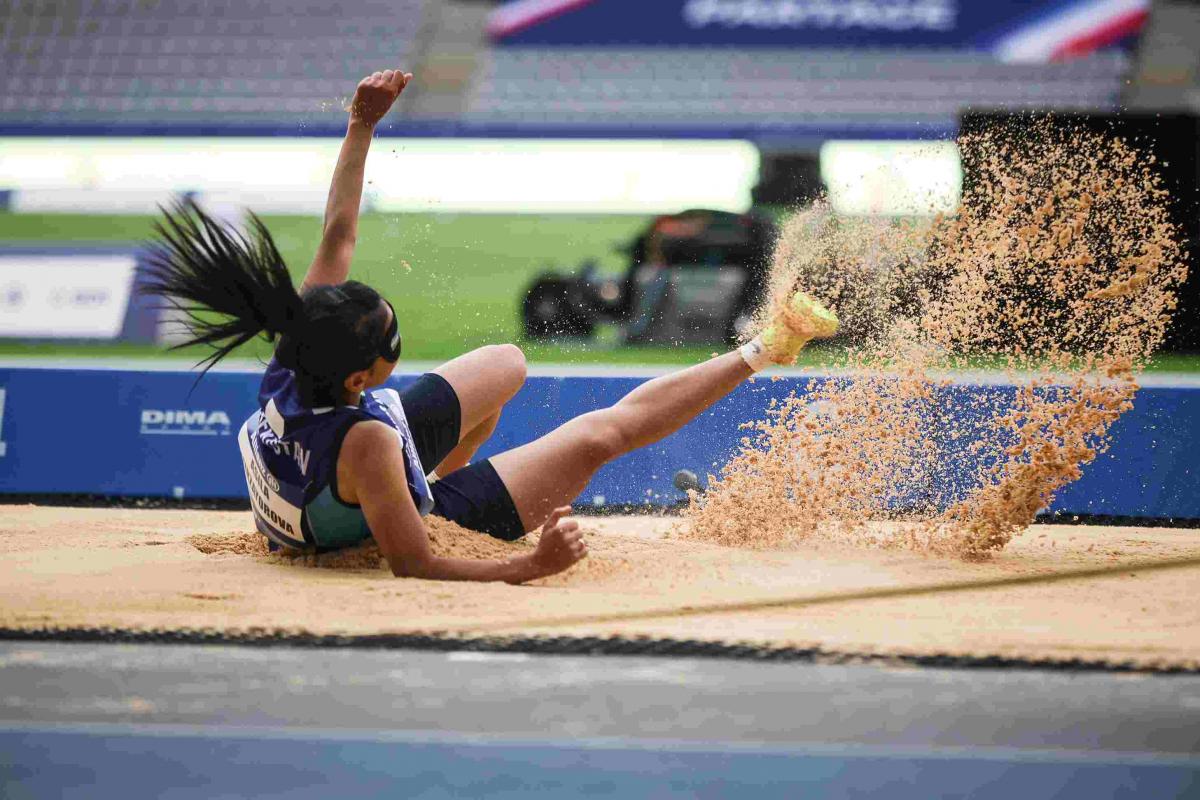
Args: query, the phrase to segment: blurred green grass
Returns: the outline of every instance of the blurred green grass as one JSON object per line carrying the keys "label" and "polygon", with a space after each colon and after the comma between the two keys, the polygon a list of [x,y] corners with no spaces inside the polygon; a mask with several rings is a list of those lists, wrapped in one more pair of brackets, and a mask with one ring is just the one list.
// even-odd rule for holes
{"label": "blurred green grass", "polygon": [[[624,257],[615,248],[633,236],[647,221],[641,216],[397,214],[364,214],[351,276],[375,287],[393,303],[401,320],[405,359],[444,360],[485,344],[519,340],[519,302],[532,276],[555,264],[572,269],[583,259],[595,258],[603,268],[620,269]],[[0,242],[137,242],[152,235],[153,218],[142,216],[45,214],[0,214]],[[525,344],[531,359],[572,363],[657,363],[695,360],[706,348],[618,348],[596,344]],[[308,216],[268,216],[263,218],[298,282],[319,243],[321,220]],[[163,349],[147,345],[115,344],[2,342],[1,354],[144,356],[160,355]],[[270,350],[265,342],[255,342],[236,352],[234,356],[261,357]]]}
{"label": "blurred green grass", "polygon": [[[552,265],[573,271],[581,260],[595,259],[603,270],[623,270],[626,256],[618,250],[647,223],[648,216],[635,215],[367,214],[362,215],[352,277],[374,286],[392,302],[400,318],[406,360],[441,361],[486,344],[520,340],[519,303],[531,278]],[[49,214],[0,214],[0,243],[44,242],[103,243],[143,241],[152,235],[152,216]],[[714,347],[624,347],[602,341],[546,344],[521,341],[530,361],[566,364],[688,364],[708,358]],[[320,220],[311,216],[265,216],[264,221],[298,282],[306,269],[320,237]],[[153,357],[162,355],[165,349],[151,345],[0,341],[0,355]],[[1200,372],[1200,356],[1163,354],[1149,368],[1159,370]],[[836,361],[837,349],[812,348],[803,354],[802,365],[818,365]],[[234,353],[235,357],[266,359],[271,346],[259,339]],[[183,352],[184,356],[202,357],[202,351]]]}

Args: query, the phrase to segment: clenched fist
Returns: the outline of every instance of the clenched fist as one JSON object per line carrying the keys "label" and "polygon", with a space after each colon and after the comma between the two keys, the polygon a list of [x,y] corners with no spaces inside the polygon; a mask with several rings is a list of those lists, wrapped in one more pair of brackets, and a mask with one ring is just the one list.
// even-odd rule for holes
{"label": "clenched fist", "polygon": [[350,112],[352,119],[373,128],[384,116],[412,78],[412,74],[390,69],[380,72],[376,72],[360,81],[351,104]]}
{"label": "clenched fist", "polygon": [[563,520],[564,516],[570,513],[570,507],[561,507],[554,510],[541,529],[541,536],[532,558],[540,576],[552,575],[567,569],[587,555],[587,548],[577,521],[570,519]]}

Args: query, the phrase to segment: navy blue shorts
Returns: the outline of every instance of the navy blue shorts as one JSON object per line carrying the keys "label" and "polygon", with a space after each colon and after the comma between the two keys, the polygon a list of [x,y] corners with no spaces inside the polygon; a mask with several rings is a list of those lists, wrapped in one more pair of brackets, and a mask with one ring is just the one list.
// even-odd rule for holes
{"label": "navy blue shorts", "polygon": [[[511,541],[524,535],[525,531],[512,498],[490,461],[482,459],[432,483],[430,487],[435,503],[432,513],[452,521],[466,528]],[[418,454],[424,468],[431,471],[458,445],[461,429],[461,406],[455,391],[445,379],[435,373],[426,373],[399,393]]]}

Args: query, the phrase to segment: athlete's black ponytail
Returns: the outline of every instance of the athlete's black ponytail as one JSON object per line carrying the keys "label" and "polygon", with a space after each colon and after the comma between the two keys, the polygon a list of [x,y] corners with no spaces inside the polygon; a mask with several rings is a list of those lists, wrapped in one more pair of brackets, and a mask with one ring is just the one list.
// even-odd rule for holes
{"label": "athlete's black ponytail", "polygon": [[214,351],[201,361],[204,373],[233,350],[264,332],[268,341],[278,341],[275,358],[283,366],[294,371],[302,401],[311,406],[333,405],[342,397],[344,379],[352,372],[369,368],[380,355],[379,343],[387,325],[385,306],[375,289],[355,281],[310,287],[301,297],[293,286],[289,272],[262,220],[251,213],[248,233],[238,233],[206,214],[198,205],[189,199],[164,210],[139,289],[142,293],[162,297],[167,307],[183,311],[187,338],[171,349],[196,345],[210,345]]}
{"label": "athlete's black ponytail", "polygon": [[152,244],[140,287],[142,293],[160,296],[168,306],[186,315],[180,321],[189,336],[171,349],[197,345],[210,345],[214,351],[201,361],[202,374],[236,348],[265,332],[268,340],[303,329],[305,304],[295,289],[286,266],[269,232],[258,217],[250,213],[250,226],[244,235],[206,214],[192,199],[175,203],[170,210],[163,209],[163,219],[154,226],[158,237]]}

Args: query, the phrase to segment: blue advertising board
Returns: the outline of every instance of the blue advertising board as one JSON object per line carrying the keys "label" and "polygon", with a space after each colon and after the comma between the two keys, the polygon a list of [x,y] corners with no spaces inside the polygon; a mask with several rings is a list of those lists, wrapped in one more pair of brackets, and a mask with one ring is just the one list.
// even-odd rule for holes
{"label": "blue advertising board", "polygon": [[713,46],[841,48],[944,48],[993,52],[1004,59],[1047,60],[1129,42],[1143,27],[1149,8],[1149,0],[992,0],[983,3],[964,0],[654,0],[515,0],[496,8],[489,20],[489,33],[496,44],[518,46]]}
{"label": "blue advertising board", "polygon": [[[237,429],[254,408],[260,374],[249,371],[213,371],[197,384],[195,373],[180,370],[1,367],[0,372],[0,494],[90,494],[192,498],[245,498],[246,488],[235,439]],[[1134,407],[1113,426],[1113,447],[1085,468],[1082,478],[1059,493],[1051,509],[1065,513],[1161,518],[1200,519],[1200,382],[1152,382],[1138,393]],[[769,400],[802,389],[807,378],[791,377],[744,385],[674,435],[611,463],[598,473],[577,502],[587,505],[669,505],[684,499],[672,482],[675,471],[687,468],[702,476],[716,472],[737,449],[742,421],[762,418]],[[533,375],[505,411],[495,434],[479,453],[483,458],[532,440],[574,416],[613,403],[645,379],[645,375]],[[964,455],[947,448],[942,479],[950,485],[964,471]],[[963,393],[962,408],[970,407],[969,396],[981,392],[1011,392],[1009,387],[958,385],[948,390]],[[416,375],[393,376],[390,384],[400,389]]]}

